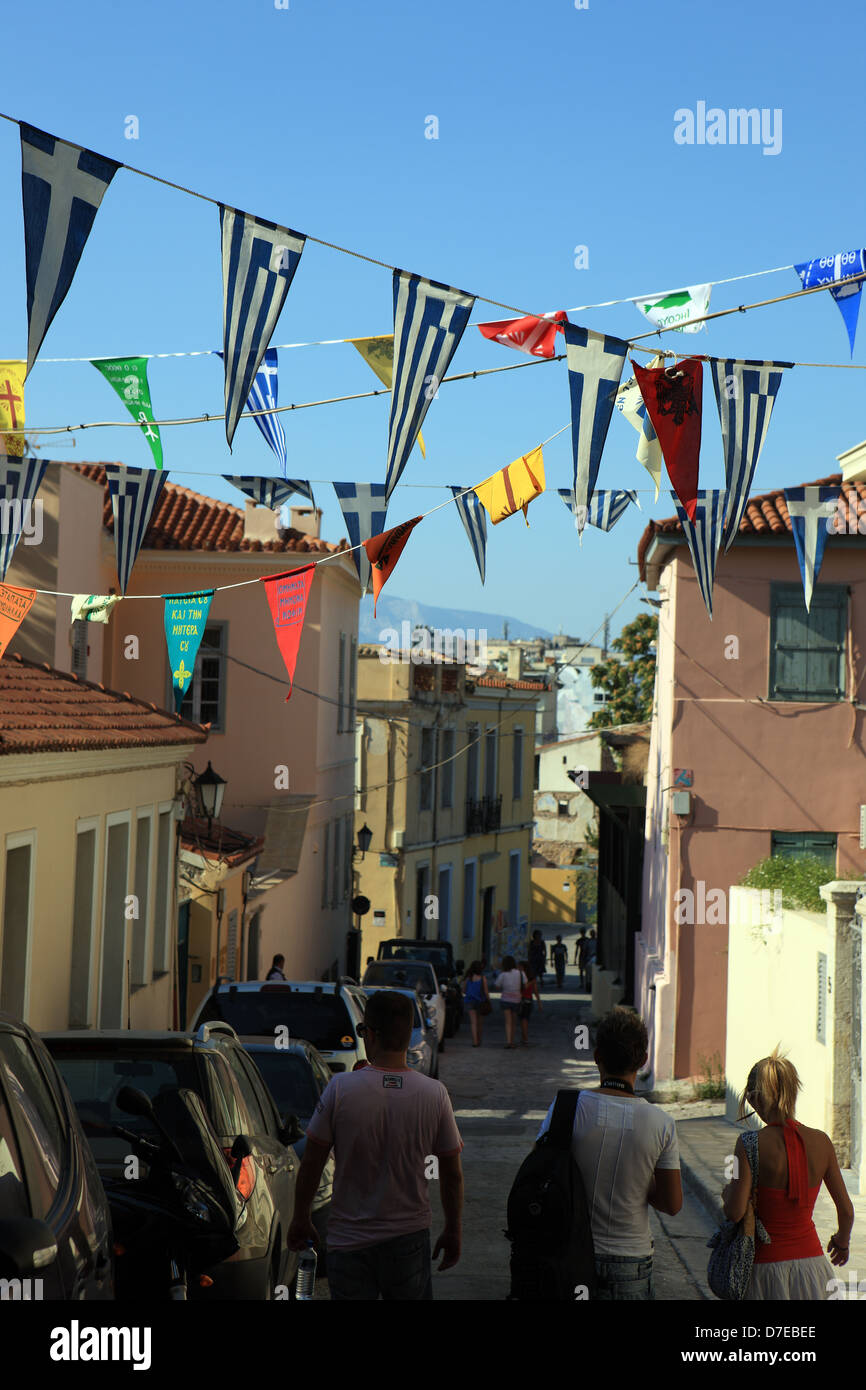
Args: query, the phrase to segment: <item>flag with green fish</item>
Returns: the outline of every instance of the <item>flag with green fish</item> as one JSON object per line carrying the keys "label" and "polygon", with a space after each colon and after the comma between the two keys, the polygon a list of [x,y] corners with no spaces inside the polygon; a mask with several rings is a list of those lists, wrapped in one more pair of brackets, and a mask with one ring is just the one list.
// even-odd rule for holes
{"label": "flag with green fish", "polygon": [[693,322],[708,313],[712,287],[710,283],[694,286],[671,293],[635,299],[634,304],[645,317],[656,327],[666,331],[699,332],[705,325]]}

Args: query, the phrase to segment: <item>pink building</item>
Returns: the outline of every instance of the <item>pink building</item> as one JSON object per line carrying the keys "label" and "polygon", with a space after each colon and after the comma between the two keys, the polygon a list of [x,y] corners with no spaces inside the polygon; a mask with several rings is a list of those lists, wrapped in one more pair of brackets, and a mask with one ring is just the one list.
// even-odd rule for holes
{"label": "pink building", "polygon": [[[681,523],[675,518],[649,523],[637,550],[641,577],[660,600],[656,685],[647,784],[642,920],[635,941],[635,1005],[649,1022],[652,1076],[657,1081],[698,1074],[702,1059],[725,1054],[729,891],[750,868],[773,853],[817,853],[826,859],[831,877],[860,877],[866,861],[859,847],[859,814],[866,797],[864,674],[866,670],[866,544],[856,528],[866,497],[864,483],[849,483],[843,488],[850,512],[845,534],[830,535],[808,616],[784,494],[777,492],[750,499],[735,545],[717,561],[712,622],[704,608]],[[837,475],[821,480],[822,485],[841,484]]]}
{"label": "pink building", "polygon": [[[196,774],[210,762],[227,784],[221,820],[228,836],[223,854],[211,836],[200,857],[210,863],[206,901],[213,904],[213,928],[196,934],[201,945],[191,1000],[219,973],[242,979],[264,973],[277,951],[286,955],[286,973],[295,978],[318,978],[346,970],[349,945],[354,793],[354,716],[359,582],[345,541],[331,545],[318,536],[319,512],[293,508],[291,529],[279,534],[274,513],[250,503],[241,508],[218,502],[168,482],[158,502],[129,582],[128,595],[112,612],[109,625],[69,622],[69,599],[40,596],[12,643],[12,651],[173,710],[162,602],[134,600],[134,594],[180,594],[257,579],[333,556],[317,569],[310,592],[291,700],[264,587],[256,583],[215,593],[182,715],[209,728],[207,743],[192,756]],[[51,464],[42,484],[43,532],[41,545],[18,544],[7,582],[69,593],[105,594],[117,587],[112,511],[102,466]],[[262,838],[241,907],[220,896],[221,874],[231,870],[238,832],[252,847]]]}

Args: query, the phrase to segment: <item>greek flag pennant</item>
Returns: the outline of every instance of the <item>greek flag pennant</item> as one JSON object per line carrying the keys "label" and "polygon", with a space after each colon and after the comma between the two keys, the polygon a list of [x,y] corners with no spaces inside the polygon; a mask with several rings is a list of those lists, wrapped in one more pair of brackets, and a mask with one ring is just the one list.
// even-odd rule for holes
{"label": "greek flag pennant", "polygon": [[351,554],[361,583],[362,596],[369,592],[371,577],[371,567],[363,542],[384,530],[387,508],[384,484],[374,483],[334,482],[333,486],[339,502],[352,548]]}
{"label": "greek flag pennant", "polygon": [[573,492],[569,489],[558,489],[559,494],[573,516],[580,532],[586,522],[606,532],[610,531],[632,502],[641,510],[637,494],[634,490],[597,490],[587,507],[583,509],[582,520],[580,510],[574,500]]}
{"label": "greek flag pennant", "polygon": [[244,404],[249,398],[304,248],[305,239],[303,235],[220,204],[224,301],[224,344],[226,436],[230,448]]}
{"label": "greek flag pennant", "polygon": [[429,406],[436,395],[465,329],[475,301],[474,296],[448,286],[395,269],[393,276],[394,322],[393,377],[385,496],[388,501],[405,467]]}
{"label": "greek flag pennant", "polygon": [[724,490],[701,489],[697,491],[693,516],[685,509],[674,490],[671,494],[688,543],[698,584],[710,619],[713,617],[713,589],[716,564],[723,533],[725,494]]}
{"label": "greek flag pennant", "polygon": [[251,475],[223,475],[224,479],[259,505],[275,510],[282,507],[285,502],[296,493],[308,498],[315,506],[310,482],[306,480],[288,479]]}
{"label": "greek flag pennant", "polygon": [[784,490],[784,496],[791,523],[794,540],[803,583],[806,611],[810,610],[812,594],[821,568],[827,538],[833,528],[831,521],[835,514],[840,493],[839,485],[831,486],[803,486]]}
{"label": "greek flag pennant", "polygon": [[775,401],[783,379],[783,371],[794,365],[788,362],[717,359],[709,359],[721,426],[725,459],[726,501],[723,541],[726,552],[735,540],[748,499],[757,465],[767,433]]}
{"label": "greek flag pennant", "polygon": [[486,511],[474,489],[467,491],[462,487],[451,485],[451,490],[462,522],[465,529],[480,576],[482,585],[485,583],[486,563]]}
{"label": "greek flag pennant", "polygon": [[214,591],[208,590],[192,594],[162,595],[165,603],[164,622],[175,708],[175,712],[180,714],[182,703],[193,676],[196,657],[204,632],[209,609]]}
{"label": "greek flag pennant", "polygon": [[[804,290],[866,272],[866,249],[856,249],[850,251],[797,264],[794,268],[800,277]],[[853,282],[849,285],[839,285],[830,292],[838,306],[847,329],[852,358],[863,283],[862,279]]]}
{"label": "greek flag pennant", "polygon": [[[573,494],[576,508],[587,507],[593,495],[605,442],[629,344],[621,340],[567,323],[563,327],[565,338],[571,405],[574,476]],[[579,531],[582,513],[575,513]]]}
{"label": "greek flag pennant", "polygon": [[125,596],[128,582],[138,553],[143,543],[154,510],[168,477],[166,472],[140,468],[129,468],[115,464],[105,464],[113,515],[117,566],[121,594]]}
{"label": "greek flag pennant", "polygon": [[[253,413],[254,420],[277,459],[284,477],[287,470],[287,451],[285,434],[277,414],[261,414],[256,412],[277,410],[278,402],[278,358],[277,349],[268,347],[256,375],[246,405],[247,410]],[[224,353],[217,350],[213,354],[224,360]]]}
{"label": "greek flag pennant", "polygon": [[28,324],[27,374],[31,370],[51,322],[67,294],[105,192],[121,164],[58,138],[20,122]]}
{"label": "greek flag pennant", "polygon": [[48,461],[29,457],[12,457],[0,455],[0,580],[4,579],[21,536],[25,531],[29,534],[35,496],[41,484]]}

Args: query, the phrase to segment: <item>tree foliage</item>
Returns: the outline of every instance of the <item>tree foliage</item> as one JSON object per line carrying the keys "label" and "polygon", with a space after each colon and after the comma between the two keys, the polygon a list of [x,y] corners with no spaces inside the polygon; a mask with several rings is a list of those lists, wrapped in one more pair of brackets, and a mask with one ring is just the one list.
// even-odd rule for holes
{"label": "tree foliage", "polygon": [[589,722],[589,729],[602,729],[624,724],[645,722],[651,719],[656,661],[656,645],[658,622],[655,616],[642,613],[624,628],[619,636],[611,644],[614,651],[620,653],[623,659],[611,658],[596,665],[591,672],[591,682],[594,688],[604,691],[607,697],[606,707],[595,712]]}

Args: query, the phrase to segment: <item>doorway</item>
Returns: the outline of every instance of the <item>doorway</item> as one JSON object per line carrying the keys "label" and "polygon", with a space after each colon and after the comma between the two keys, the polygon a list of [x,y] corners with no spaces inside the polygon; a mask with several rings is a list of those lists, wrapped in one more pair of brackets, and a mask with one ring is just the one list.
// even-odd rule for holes
{"label": "doorway", "polygon": [[483,890],[482,905],[482,954],[490,965],[491,959],[492,936],[495,887],[490,886]]}

